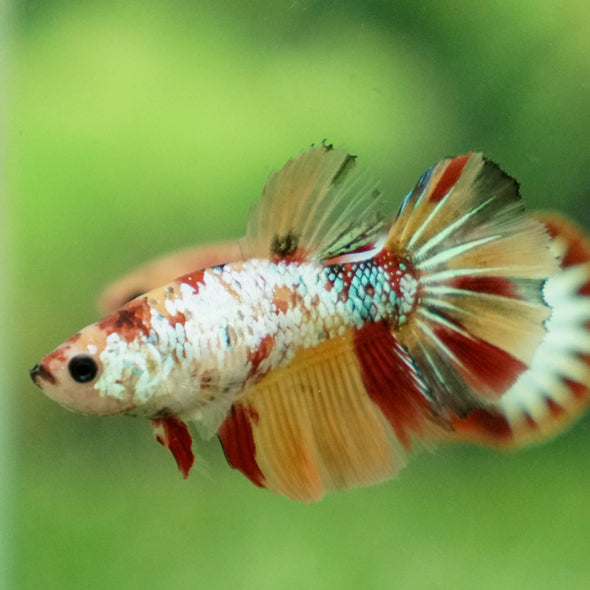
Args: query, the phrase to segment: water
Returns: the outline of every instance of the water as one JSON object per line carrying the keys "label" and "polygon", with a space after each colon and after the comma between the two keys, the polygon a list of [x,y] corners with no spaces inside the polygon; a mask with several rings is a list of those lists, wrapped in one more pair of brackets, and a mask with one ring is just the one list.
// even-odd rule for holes
{"label": "water", "polygon": [[590,130],[590,35],[586,2],[571,2],[566,12],[548,0],[480,6],[465,2],[184,2],[55,2],[14,2],[9,59],[2,74],[8,81],[4,176],[9,202],[2,202],[10,276],[2,279],[12,302],[0,362],[9,365],[16,382],[6,387],[4,365],[0,372],[9,410],[0,413],[0,471],[8,456],[15,468],[9,476],[18,493],[14,507],[1,513],[0,531],[8,532],[17,588],[229,588],[448,588],[585,587],[590,574],[587,556],[588,420],[551,444],[512,456],[475,449],[447,449],[414,459],[396,482],[329,497],[316,506],[299,505],[258,490],[226,466],[215,442],[196,447],[209,467],[181,482],[169,455],[153,443],[148,422],[123,418],[99,420],[69,414],[40,396],[26,373],[42,354],[97,317],[93,300],[104,284],[139,263],[174,248],[242,235],[249,206],[257,199],[268,173],[309,145],[323,139],[347,146],[400,199],[426,169],[443,156],[480,149],[516,177],[531,209],[559,208],[589,228],[587,135]]}

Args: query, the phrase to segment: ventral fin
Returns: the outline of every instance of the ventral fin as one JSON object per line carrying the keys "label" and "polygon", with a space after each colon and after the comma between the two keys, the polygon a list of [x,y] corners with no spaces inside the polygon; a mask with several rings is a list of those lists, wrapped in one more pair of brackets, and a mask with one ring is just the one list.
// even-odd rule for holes
{"label": "ventral fin", "polygon": [[152,424],[154,435],[157,441],[166,448],[171,451],[184,478],[187,478],[194,461],[194,456],[192,450],[192,438],[185,423],[173,415],[162,419],[153,419]]}
{"label": "ventral fin", "polygon": [[536,215],[545,225],[553,238],[552,248],[561,261],[561,269],[549,278],[544,290],[546,300],[553,310],[547,325],[547,334],[535,353],[530,367],[495,405],[490,407],[477,409],[455,423],[455,436],[461,440],[500,447],[517,447],[541,441],[563,430],[579,417],[590,404],[590,240],[585,232],[573,223],[555,214],[546,213]]}
{"label": "ventral fin", "polygon": [[404,464],[413,442],[418,436],[430,440],[441,436],[433,436],[430,430],[439,427],[432,417],[422,384],[405,352],[391,340],[391,334],[378,328],[373,340],[368,333],[355,334],[353,330],[341,337],[325,341],[314,348],[301,350],[287,367],[272,372],[237,401],[219,431],[219,436],[230,464],[241,471],[255,484],[297,500],[312,501],[320,499],[324,493],[379,482],[393,477]]}
{"label": "ventral fin", "polygon": [[422,176],[414,190],[406,197],[386,242],[387,247],[403,254],[413,262],[420,278],[419,304],[399,334],[399,340],[409,351],[440,405],[461,416],[500,397],[527,368],[537,347],[545,335],[544,323],[551,312],[542,297],[544,281],[558,269],[556,257],[549,247],[550,238],[543,224],[525,213],[516,181],[480,154],[472,154],[443,160]]}
{"label": "ventral fin", "polygon": [[288,161],[280,171],[272,173],[267,180],[260,201],[252,207],[249,215],[246,238],[242,241],[244,258],[303,259],[323,261],[349,253],[370,250],[383,237],[393,216],[389,212],[377,183],[358,170],[355,156],[350,156],[346,150],[321,143],[311,147],[295,158]]}

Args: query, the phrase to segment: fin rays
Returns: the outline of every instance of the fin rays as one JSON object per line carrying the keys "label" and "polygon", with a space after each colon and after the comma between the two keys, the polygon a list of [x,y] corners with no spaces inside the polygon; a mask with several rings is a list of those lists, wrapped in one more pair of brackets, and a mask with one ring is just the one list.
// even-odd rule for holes
{"label": "fin rays", "polygon": [[[246,237],[242,244],[245,257],[279,258],[290,257],[324,260],[349,252],[369,247],[387,227],[390,205],[387,205],[377,183],[358,170],[354,155],[350,156],[344,149],[335,149],[322,143],[309,149],[290,161],[278,172],[272,173],[269,177],[260,200],[250,211]],[[286,239],[290,247],[283,249],[274,247]]]}
{"label": "fin rays", "polygon": [[500,396],[526,367],[544,334],[543,324],[549,315],[549,309],[541,297],[543,281],[554,272],[558,262],[548,248],[549,237],[542,225],[524,213],[516,182],[478,153],[462,157],[443,160],[421,178],[417,186],[405,200],[386,242],[388,247],[405,253],[420,273],[420,291],[417,307],[400,333],[400,339],[415,358],[421,372],[426,376],[440,405],[461,415]]}
{"label": "fin rays", "polygon": [[[249,462],[228,455],[231,464],[242,471],[252,480],[258,469],[264,476],[263,486],[272,491],[305,501],[318,500],[325,492],[374,483],[393,477],[404,464],[411,438],[422,432],[437,428],[430,415],[428,402],[420,392],[420,379],[401,350],[383,348],[381,353],[373,347],[371,338],[365,341],[368,347],[360,358],[355,349],[361,342],[350,332],[346,336],[324,342],[312,350],[302,350],[288,366],[273,372],[252,388],[234,405],[243,408],[240,412],[249,416],[255,451]],[[230,424],[234,419],[231,414],[219,432],[225,450],[237,447],[236,437],[243,436]],[[361,368],[364,362],[376,363],[380,368],[369,383]],[[400,370],[406,381],[396,393],[386,387]],[[385,328],[377,339],[380,343],[391,342],[392,337]],[[391,408],[393,418],[388,420],[383,410]],[[379,391],[379,383],[383,385],[384,398]]]}

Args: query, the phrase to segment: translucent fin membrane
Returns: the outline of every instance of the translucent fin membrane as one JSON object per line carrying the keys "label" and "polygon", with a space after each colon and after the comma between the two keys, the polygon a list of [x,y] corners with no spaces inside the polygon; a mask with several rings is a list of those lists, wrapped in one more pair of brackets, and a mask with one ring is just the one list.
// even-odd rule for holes
{"label": "translucent fin membrane", "polygon": [[[364,346],[351,330],[347,336],[327,341],[313,349],[300,351],[293,362],[269,375],[237,402],[219,432],[220,437],[230,464],[241,471],[254,483],[297,500],[311,501],[320,499],[324,493],[378,482],[393,477],[405,463],[411,436],[436,427],[431,421],[428,405],[420,396],[421,383],[417,375],[409,369],[397,385],[397,391],[387,399],[377,399],[377,388],[373,385],[369,394],[363,376],[367,362],[378,364],[377,371],[393,369],[390,374],[383,376],[382,385],[389,385],[411,361],[396,351],[390,350],[391,360],[378,362],[369,346]],[[358,360],[358,346],[363,348],[364,359]]]}
{"label": "translucent fin membrane", "polygon": [[389,224],[392,216],[376,183],[358,169],[355,158],[344,149],[335,149],[324,144],[312,147],[287,163],[280,171],[272,173],[267,181],[260,201],[252,207],[249,215],[246,238],[243,242],[244,257],[277,258],[293,258],[323,260],[344,254],[370,248]]}

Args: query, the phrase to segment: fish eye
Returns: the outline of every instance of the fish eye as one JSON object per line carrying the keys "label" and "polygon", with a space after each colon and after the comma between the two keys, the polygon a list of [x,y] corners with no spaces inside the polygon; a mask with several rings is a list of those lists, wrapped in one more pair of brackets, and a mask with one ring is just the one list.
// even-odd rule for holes
{"label": "fish eye", "polygon": [[91,357],[87,355],[76,355],[68,362],[68,370],[72,379],[79,383],[87,383],[93,380],[96,376],[98,372],[98,366],[95,360]]}

